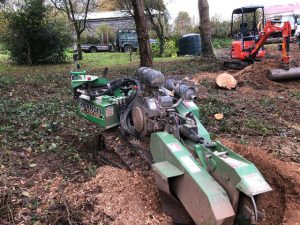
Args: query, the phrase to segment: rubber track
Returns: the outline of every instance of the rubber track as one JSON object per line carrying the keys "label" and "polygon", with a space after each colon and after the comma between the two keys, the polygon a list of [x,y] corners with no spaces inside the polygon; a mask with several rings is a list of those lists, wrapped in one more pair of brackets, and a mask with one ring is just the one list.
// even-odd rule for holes
{"label": "rubber track", "polygon": [[150,150],[144,148],[140,146],[136,143],[132,142],[132,139],[128,137],[123,137],[120,132],[117,128],[101,132],[101,135],[103,138],[105,146],[109,151],[113,151],[118,154],[118,155],[127,167],[132,171],[140,172],[145,175],[148,174],[151,169],[151,163],[152,159],[150,157]]}

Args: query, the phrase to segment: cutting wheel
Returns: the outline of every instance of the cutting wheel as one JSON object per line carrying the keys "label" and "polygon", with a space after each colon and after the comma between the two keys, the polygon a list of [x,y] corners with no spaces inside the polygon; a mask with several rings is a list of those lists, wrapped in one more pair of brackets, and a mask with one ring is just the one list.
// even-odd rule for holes
{"label": "cutting wheel", "polygon": [[256,202],[255,197],[249,197],[245,195],[241,195],[239,202],[239,210],[236,219],[238,223],[238,224],[245,225],[251,225],[258,224],[258,223],[263,217],[263,213],[262,213],[258,211]]}

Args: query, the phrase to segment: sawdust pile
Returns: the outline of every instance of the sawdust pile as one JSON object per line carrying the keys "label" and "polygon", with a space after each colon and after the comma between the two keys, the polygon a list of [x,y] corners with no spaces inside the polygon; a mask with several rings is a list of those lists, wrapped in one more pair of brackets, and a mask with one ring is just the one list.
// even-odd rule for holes
{"label": "sawdust pile", "polygon": [[[162,211],[160,207],[158,195],[151,177],[146,178],[132,172],[108,166],[105,166],[98,169],[95,177],[84,183],[64,183],[63,178],[56,178],[52,183],[48,193],[43,197],[43,202],[38,210],[39,215],[47,211],[47,215],[42,215],[46,222],[53,224],[60,224],[64,222],[71,224],[77,223],[86,224],[109,224],[113,225],[128,224],[171,224],[171,219],[166,216]],[[59,217],[58,213],[62,214]]]}
{"label": "sawdust pile", "polygon": [[259,208],[265,213],[265,220],[262,225],[273,225],[277,224],[286,225],[296,225],[300,224],[300,166],[296,163],[286,163],[272,157],[262,150],[254,147],[239,145],[226,140],[221,141],[227,146],[243,156],[247,159],[255,164],[263,175],[264,177],[271,186],[273,191],[263,194],[257,203]]}
{"label": "sawdust pile", "polygon": [[280,68],[280,64],[278,62],[264,61],[265,62],[256,63],[252,65],[247,67],[240,71],[232,75],[238,80],[238,81],[240,85],[246,83],[256,89],[267,90],[274,87],[275,86],[282,86],[282,84],[278,83],[272,81],[267,78],[268,71],[269,69]]}

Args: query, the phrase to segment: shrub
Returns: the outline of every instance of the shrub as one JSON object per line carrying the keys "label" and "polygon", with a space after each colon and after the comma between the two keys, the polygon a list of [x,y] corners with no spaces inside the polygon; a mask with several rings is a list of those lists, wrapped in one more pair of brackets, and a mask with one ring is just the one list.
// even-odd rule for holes
{"label": "shrub", "polygon": [[62,22],[56,22],[47,17],[50,11],[43,3],[45,1],[35,0],[25,0],[23,4],[15,11],[7,12],[7,17],[9,21],[8,30],[1,38],[3,43],[7,50],[9,50],[11,58],[18,64],[27,64],[31,65],[63,62],[66,59],[65,50],[71,42],[71,34]]}
{"label": "shrub", "polygon": [[[164,45],[164,51],[162,55],[162,57],[175,57],[177,56],[178,48],[176,46],[176,42],[172,40],[167,40]],[[153,44],[152,43],[152,47],[153,55],[157,57],[159,56],[159,49],[160,51],[159,45],[160,43],[158,42]]]}
{"label": "shrub", "polygon": [[232,39],[228,38],[213,38],[213,42],[212,40],[214,48],[229,48],[231,45]]}

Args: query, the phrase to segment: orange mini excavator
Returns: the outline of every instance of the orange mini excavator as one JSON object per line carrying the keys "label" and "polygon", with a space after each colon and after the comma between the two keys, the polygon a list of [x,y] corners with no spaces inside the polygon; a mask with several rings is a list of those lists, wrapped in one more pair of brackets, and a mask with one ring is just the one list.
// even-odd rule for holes
{"label": "orange mini excavator", "polygon": [[289,49],[291,33],[291,24],[288,22],[283,22],[276,20],[267,20],[265,23],[264,16],[264,6],[252,6],[248,7],[243,7],[235,9],[232,14],[231,27],[231,33],[234,40],[231,45],[231,60],[223,62],[225,66],[230,68],[241,69],[248,65],[261,60],[265,55],[264,45],[270,36],[274,33],[282,33],[282,52],[281,69],[269,70],[268,78],[272,80],[295,79],[300,78],[300,68],[290,68],[290,64]]}

